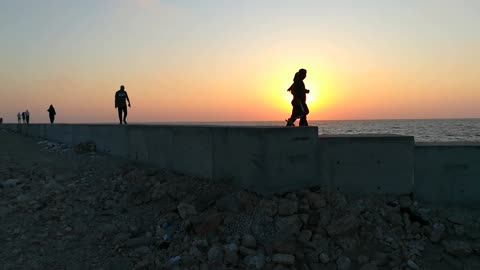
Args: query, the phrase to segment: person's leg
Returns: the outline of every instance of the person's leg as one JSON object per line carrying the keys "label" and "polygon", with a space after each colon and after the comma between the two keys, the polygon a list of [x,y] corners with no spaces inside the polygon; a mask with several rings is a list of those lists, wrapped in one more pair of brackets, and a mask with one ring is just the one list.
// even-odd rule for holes
{"label": "person's leg", "polygon": [[287,122],[286,126],[294,126],[295,120],[296,120],[294,116],[295,114],[294,112],[295,108],[292,108],[292,113],[290,117],[291,118],[289,118],[286,120]]}
{"label": "person's leg", "polygon": [[295,124],[296,119],[300,117],[302,110],[298,101],[298,100],[293,99],[291,103],[292,105],[292,111],[291,116],[287,121],[287,126],[295,126],[294,122]]}
{"label": "person's leg", "polygon": [[300,120],[299,126],[308,126],[307,118],[306,118],[309,113],[309,109],[305,101],[303,101],[301,102],[302,112],[303,112],[301,117]]}
{"label": "person's leg", "polygon": [[300,119],[299,127],[300,126],[308,126],[308,122],[307,121],[306,116],[302,116]]}
{"label": "person's leg", "polygon": [[120,107],[118,107],[118,116],[120,124],[122,124],[122,108]]}
{"label": "person's leg", "polygon": [[124,124],[127,124],[126,120],[127,116],[127,107],[124,107],[123,112],[124,113],[123,116],[123,120]]}
{"label": "person's leg", "polygon": [[53,124],[54,120],[54,116],[52,115],[50,115],[49,119],[50,117],[50,123]]}
{"label": "person's leg", "polygon": [[287,122],[286,126],[295,126],[295,124],[294,124],[296,120],[295,113],[295,108],[296,107],[292,108],[292,113],[289,119],[286,120]]}

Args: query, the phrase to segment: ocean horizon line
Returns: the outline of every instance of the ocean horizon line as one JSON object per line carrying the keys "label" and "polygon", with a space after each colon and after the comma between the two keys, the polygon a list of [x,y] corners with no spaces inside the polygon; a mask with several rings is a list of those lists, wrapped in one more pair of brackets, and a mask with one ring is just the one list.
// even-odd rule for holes
{"label": "ocean horizon line", "polygon": [[[144,121],[140,122],[134,121],[128,121],[132,124],[194,124],[225,123],[281,123],[286,122],[281,120],[218,120],[210,121],[206,120],[198,121],[187,121],[184,120],[180,121]],[[308,122],[339,122],[346,121],[344,122],[355,121],[408,121],[429,120],[427,121],[436,120],[480,120],[480,117],[463,117],[461,118],[396,118],[374,119],[376,118],[366,119],[309,119]],[[77,122],[57,122],[54,124],[119,124],[115,121],[109,122],[108,121],[82,122]],[[47,120],[42,121],[31,123],[32,124],[49,124]],[[17,122],[12,122],[4,122],[4,124],[17,124]]]}

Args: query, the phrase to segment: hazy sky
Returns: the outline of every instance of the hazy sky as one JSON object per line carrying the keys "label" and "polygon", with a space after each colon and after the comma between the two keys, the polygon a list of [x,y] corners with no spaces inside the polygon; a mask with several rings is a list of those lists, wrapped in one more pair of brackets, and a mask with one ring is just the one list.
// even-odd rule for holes
{"label": "hazy sky", "polygon": [[121,84],[125,85],[133,106],[129,113],[129,121],[222,121],[245,120],[283,120],[291,113],[290,95],[286,90],[291,83],[295,72],[300,68],[308,69],[306,87],[312,91],[307,100],[311,110],[310,119],[356,119],[480,117],[480,1],[472,0],[372,0],[366,1],[273,0],[0,0],[0,117],[13,122],[17,112],[29,109],[33,122],[47,122],[49,104],[56,106],[59,122],[115,122],[114,94]]}

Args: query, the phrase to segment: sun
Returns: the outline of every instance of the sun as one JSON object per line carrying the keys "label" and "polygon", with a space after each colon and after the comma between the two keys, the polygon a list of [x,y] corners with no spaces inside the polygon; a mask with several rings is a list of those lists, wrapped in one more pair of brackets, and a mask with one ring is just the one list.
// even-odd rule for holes
{"label": "sun", "polygon": [[[272,86],[270,88],[269,95],[271,99],[270,104],[273,107],[274,111],[282,112],[287,115],[290,115],[292,108],[291,102],[293,98],[292,94],[286,90],[291,86],[292,82],[291,81],[283,80],[282,82],[278,82],[272,83]],[[305,79],[305,83],[306,89],[310,90],[306,97],[306,103],[312,113],[320,109],[323,105],[325,101],[321,99],[326,95],[322,91],[321,85],[318,81]]]}
{"label": "sun", "polygon": [[[261,87],[267,91],[262,92],[262,98],[266,106],[270,108],[272,115],[276,115],[276,117],[280,114],[290,115],[292,108],[291,102],[293,97],[291,93],[286,90],[292,85],[294,72],[288,69],[285,69],[269,75],[263,82]],[[318,115],[318,113],[327,109],[332,101],[332,89],[333,85],[327,73],[313,74],[313,72],[308,72],[304,81],[306,89],[310,90],[306,98],[306,102],[312,115]]]}

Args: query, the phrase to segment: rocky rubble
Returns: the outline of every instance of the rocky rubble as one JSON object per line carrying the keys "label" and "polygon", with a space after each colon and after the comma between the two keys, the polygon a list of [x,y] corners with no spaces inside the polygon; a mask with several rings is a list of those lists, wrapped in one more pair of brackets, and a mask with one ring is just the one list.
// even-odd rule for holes
{"label": "rocky rubble", "polygon": [[337,192],[330,192],[318,187],[270,196],[260,196],[250,192],[173,173],[123,164],[110,164],[107,157],[76,156],[83,169],[63,176],[51,168],[37,167],[26,169],[11,163],[2,163],[0,184],[1,256],[3,269],[199,269],[343,269],[480,269],[480,217],[474,211],[426,208],[409,196],[372,196],[353,199]]}

